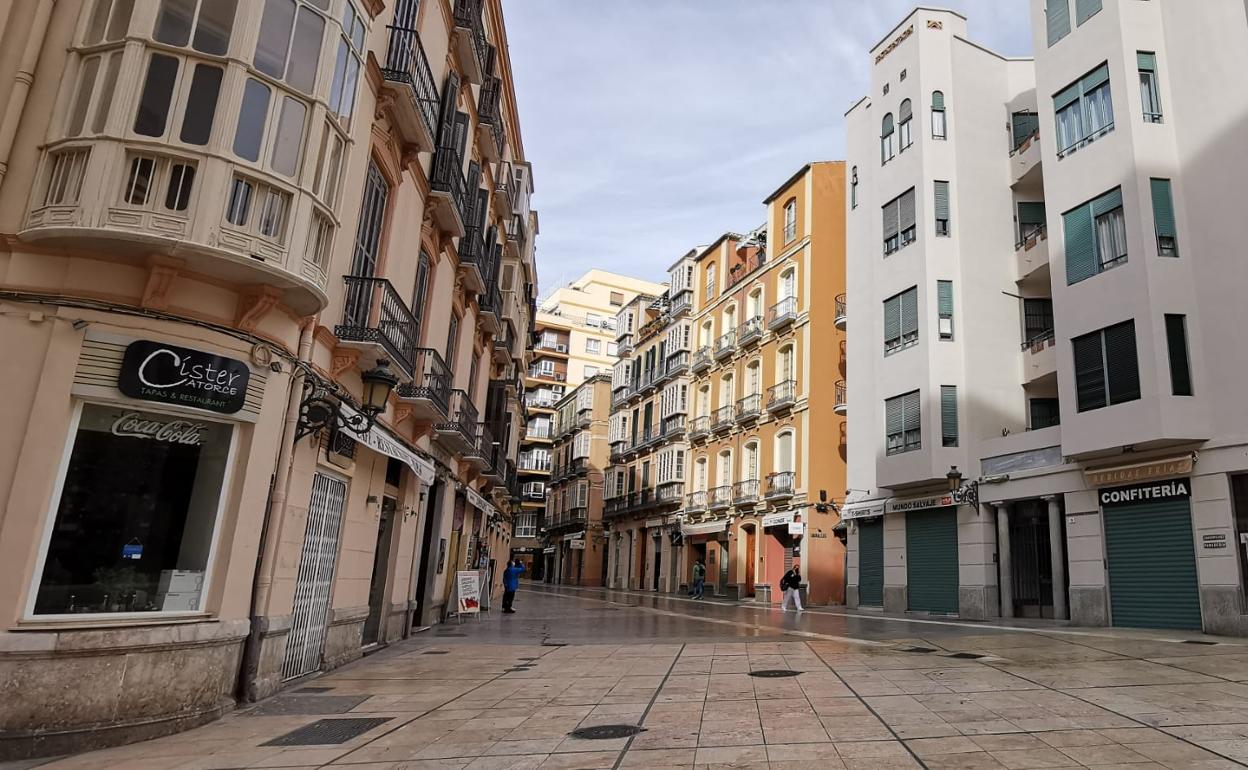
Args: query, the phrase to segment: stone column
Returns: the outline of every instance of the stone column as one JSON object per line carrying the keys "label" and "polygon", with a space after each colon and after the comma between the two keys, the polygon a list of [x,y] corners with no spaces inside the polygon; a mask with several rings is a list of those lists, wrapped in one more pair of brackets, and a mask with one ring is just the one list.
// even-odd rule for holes
{"label": "stone column", "polygon": [[999,592],[1002,618],[1010,618],[1014,617],[1012,582],[1011,546],[1010,538],[1009,505],[1005,503],[999,503],[995,505],[997,516],[997,542],[999,573]]}
{"label": "stone column", "polygon": [[1054,619],[1068,619],[1065,570],[1065,547],[1061,524],[1061,510],[1056,496],[1049,496],[1044,498],[1047,504],[1051,558],[1051,565],[1053,592]]}

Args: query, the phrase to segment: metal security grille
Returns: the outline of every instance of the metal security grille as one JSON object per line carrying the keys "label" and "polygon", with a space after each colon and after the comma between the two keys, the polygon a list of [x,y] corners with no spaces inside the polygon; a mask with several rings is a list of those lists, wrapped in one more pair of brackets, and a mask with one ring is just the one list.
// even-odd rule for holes
{"label": "metal security grille", "polygon": [[326,624],[347,487],[343,481],[318,473],[314,478],[304,541],[295,589],[292,625],[288,635],[282,671],[283,679],[287,680],[318,670],[326,631]]}
{"label": "metal security grille", "polygon": [[1202,621],[1190,508],[1187,500],[1103,506],[1112,625],[1117,626],[1200,630]]}
{"label": "metal security grille", "polygon": [[879,607],[883,605],[883,584],[884,580],[883,551],[883,527],[882,518],[859,520],[857,527],[859,539],[859,606]]}
{"label": "metal security grille", "polygon": [[908,592],[909,610],[951,614],[958,613],[958,594],[959,578],[957,521],[955,508],[950,507],[909,513],[906,517],[906,549]]}

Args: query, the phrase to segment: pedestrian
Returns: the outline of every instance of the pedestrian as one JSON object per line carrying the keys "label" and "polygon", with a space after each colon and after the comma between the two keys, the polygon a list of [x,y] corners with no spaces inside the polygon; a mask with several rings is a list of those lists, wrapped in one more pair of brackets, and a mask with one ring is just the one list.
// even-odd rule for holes
{"label": "pedestrian", "polygon": [[693,587],[690,595],[696,599],[704,599],[705,567],[700,559],[695,563],[693,570]]}
{"label": "pedestrian", "polygon": [[780,581],[780,586],[783,592],[782,611],[787,611],[791,600],[795,605],[798,614],[804,611],[801,599],[800,590],[802,579],[799,562],[794,562],[793,567],[784,574]]}
{"label": "pedestrian", "polygon": [[525,572],[525,567],[519,559],[516,559],[508,566],[503,575],[503,607],[502,612],[505,614],[514,614],[515,611],[512,606],[516,592],[519,586],[519,576]]}

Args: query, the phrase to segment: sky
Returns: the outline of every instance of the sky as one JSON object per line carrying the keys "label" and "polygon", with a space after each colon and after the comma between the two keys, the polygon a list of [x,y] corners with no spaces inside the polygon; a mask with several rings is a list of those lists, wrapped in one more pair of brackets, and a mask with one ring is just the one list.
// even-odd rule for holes
{"label": "sky", "polygon": [[[915,6],[914,0],[503,0],[525,154],[533,167],[540,232],[535,246],[542,295],[596,267],[661,282],[668,266],[692,247],[707,243],[726,231],[749,231],[764,222],[763,199],[808,161],[844,157],[843,113],[867,91],[869,50]],[[967,15],[970,39],[1008,56],[1031,55],[1027,0],[945,0],[935,4]]]}

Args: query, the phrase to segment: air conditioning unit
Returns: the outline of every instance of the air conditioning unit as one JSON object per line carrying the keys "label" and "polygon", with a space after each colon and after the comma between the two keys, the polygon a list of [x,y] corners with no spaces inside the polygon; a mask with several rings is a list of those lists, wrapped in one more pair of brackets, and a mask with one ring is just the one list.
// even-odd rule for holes
{"label": "air conditioning unit", "polygon": [[556,344],[555,348],[557,352],[562,353],[568,353],[568,346],[565,344]]}

